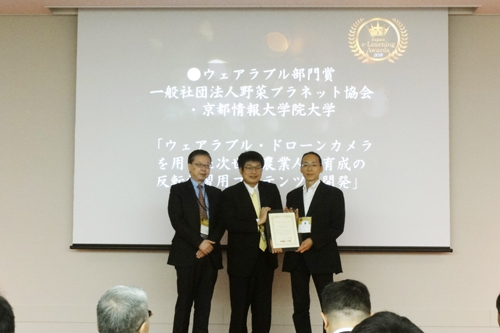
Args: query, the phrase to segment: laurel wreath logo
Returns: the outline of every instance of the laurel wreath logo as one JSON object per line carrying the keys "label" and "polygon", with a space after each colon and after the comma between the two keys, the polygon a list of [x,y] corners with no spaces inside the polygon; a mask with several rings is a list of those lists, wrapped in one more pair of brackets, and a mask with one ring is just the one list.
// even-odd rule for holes
{"label": "laurel wreath logo", "polygon": [[408,46],[408,33],[406,28],[402,22],[395,18],[392,19],[392,21],[399,31],[399,36],[397,45],[393,51],[387,54],[384,58],[380,59],[373,58],[362,49],[357,39],[358,32],[359,28],[363,23],[366,20],[362,18],[356,21],[351,27],[348,35],[349,45],[354,55],[364,63],[371,61],[377,61],[386,60],[394,64],[394,60],[398,60],[403,54]]}
{"label": "laurel wreath logo", "polygon": [[408,45],[408,33],[406,28],[403,24],[403,23],[398,20],[394,18],[391,20],[395,23],[394,24],[398,26],[400,33],[400,39],[398,45],[394,51],[389,54],[388,59],[391,63],[394,63],[393,58],[395,59],[399,59],[398,57],[402,56],[405,51],[406,53],[406,49]]}
{"label": "laurel wreath logo", "polygon": [[358,59],[363,59],[365,52],[360,48],[356,38],[358,28],[364,21],[364,19],[359,19],[351,26],[348,37],[351,50]]}

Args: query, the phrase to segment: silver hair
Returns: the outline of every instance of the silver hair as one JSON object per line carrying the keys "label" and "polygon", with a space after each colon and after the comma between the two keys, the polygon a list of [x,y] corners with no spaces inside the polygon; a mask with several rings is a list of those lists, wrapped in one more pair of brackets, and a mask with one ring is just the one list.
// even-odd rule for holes
{"label": "silver hair", "polygon": [[106,291],[99,300],[97,307],[97,317],[98,329],[100,333],[135,333],[147,319],[149,312],[147,295],[141,288],[118,285]]}

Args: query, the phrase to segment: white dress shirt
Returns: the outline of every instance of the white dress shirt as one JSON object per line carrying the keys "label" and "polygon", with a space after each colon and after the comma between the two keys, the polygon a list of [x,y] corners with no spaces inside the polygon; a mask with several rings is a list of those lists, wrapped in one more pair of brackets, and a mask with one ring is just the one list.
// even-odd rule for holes
{"label": "white dress shirt", "polygon": [[320,182],[319,178],[313,185],[309,187],[309,190],[306,185],[305,183],[303,186],[303,191],[304,209],[304,216],[307,216],[308,211],[313,198],[316,190]]}
{"label": "white dress shirt", "polygon": [[342,328],[338,329],[332,333],[340,333],[347,332],[351,332],[353,328]]}

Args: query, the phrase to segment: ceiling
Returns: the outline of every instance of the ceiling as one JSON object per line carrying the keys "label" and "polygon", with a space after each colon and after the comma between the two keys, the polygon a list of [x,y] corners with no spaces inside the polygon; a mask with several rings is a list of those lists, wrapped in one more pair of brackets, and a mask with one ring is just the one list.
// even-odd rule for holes
{"label": "ceiling", "polygon": [[378,0],[254,0],[0,0],[0,15],[40,15],[63,14],[76,14],[75,8],[83,7],[88,8],[129,8],[140,7],[145,8],[192,7],[197,8],[216,7],[220,8],[243,7],[263,8],[274,7],[338,7],[342,8],[371,7],[448,7],[453,8],[449,13],[458,14],[491,15],[500,15],[500,0],[494,0]]}

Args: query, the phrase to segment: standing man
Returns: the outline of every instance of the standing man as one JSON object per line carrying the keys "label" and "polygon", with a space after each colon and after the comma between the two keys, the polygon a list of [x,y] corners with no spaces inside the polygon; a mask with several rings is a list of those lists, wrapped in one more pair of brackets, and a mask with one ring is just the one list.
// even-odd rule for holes
{"label": "standing man", "polygon": [[265,224],[268,212],[272,209],[282,210],[281,198],[277,186],[270,183],[260,181],[264,164],[264,160],[261,154],[253,151],[248,151],[240,155],[237,162],[243,181],[224,190],[222,196],[224,222],[228,231],[227,268],[230,286],[231,315],[229,333],[247,333],[247,317],[250,306],[252,313],[252,332],[269,333],[271,324],[271,304],[274,270],[278,266],[276,254],[271,253],[271,245],[265,235]]}
{"label": "standing man", "polygon": [[209,175],[211,166],[211,158],[208,152],[203,150],[194,150],[188,157],[189,180],[172,186],[168,204],[168,213],[175,232],[172,243],[168,260],[168,264],[175,266],[177,274],[177,298],[173,326],[173,333],[187,333],[189,324],[191,309],[194,303],[193,333],[208,332],[208,327],[212,296],[218,273],[218,269],[222,269],[222,256],[219,242],[225,229],[219,219],[221,190],[203,183]]}
{"label": "standing man", "polygon": [[311,333],[311,324],[309,311],[310,305],[309,284],[311,275],[321,303],[321,293],[324,287],[333,281],[333,275],[342,272],[341,263],[336,240],[343,232],[345,215],[344,198],[341,190],[325,184],[318,179],[323,170],[321,157],[316,152],[309,152],[303,155],[301,163],[301,172],[305,180],[304,186],[288,193],[286,201],[286,211],[295,212],[299,222],[299,235],[302,241],[300,247],[294,252],[286,252],[283,264],[283,271],[291,272],[291,282],[294,310],[293,319],[296,333]]}

